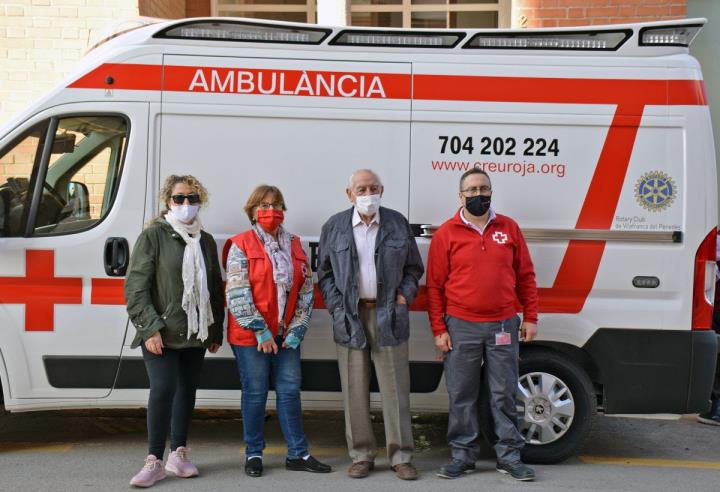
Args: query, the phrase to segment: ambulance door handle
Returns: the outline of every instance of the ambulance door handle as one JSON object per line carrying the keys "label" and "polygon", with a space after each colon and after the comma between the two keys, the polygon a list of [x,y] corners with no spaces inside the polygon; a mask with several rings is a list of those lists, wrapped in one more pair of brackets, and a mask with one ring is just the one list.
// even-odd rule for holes
{"label": "ambulance door handle", "polygon": [[125,276],[129,262],[129,245],[127,239],[120,237],[110,237],[105,241],[104,258],[104,263],[105,271],[108,276]]}

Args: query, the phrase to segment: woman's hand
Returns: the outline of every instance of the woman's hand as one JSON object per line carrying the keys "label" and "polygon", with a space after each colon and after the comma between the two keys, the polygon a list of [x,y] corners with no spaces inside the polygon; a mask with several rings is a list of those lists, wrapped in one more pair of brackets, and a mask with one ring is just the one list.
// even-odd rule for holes
{"label": "woman's hand", "polygon": [[155,333],[145,341],[145,346],[148,351],[156,355],[162,355],[162,350],[164,347],[161,335],[159,331]]}
{"label": "woman's hand", "polygon": [[273,338],[264,342],[258,344],[257,348],[258,352],[262,352],[268,354],[272,353],[276,355],[278,351],[278,347]]}
{"label": "woman's hand", "polygon": [[219,350],[220,346],[220,344],[214,343],[208,347],[208,351],[211,353],[215,353]]}

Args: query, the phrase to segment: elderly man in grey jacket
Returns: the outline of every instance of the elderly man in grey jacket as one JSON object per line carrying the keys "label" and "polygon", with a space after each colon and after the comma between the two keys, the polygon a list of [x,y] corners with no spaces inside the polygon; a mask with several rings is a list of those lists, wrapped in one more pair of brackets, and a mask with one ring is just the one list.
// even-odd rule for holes
{"label": "elderly man in grey jacket", "polygon": [[417,479],[417,472],[412,463],[413,442],[409,404],[410,379],[408,355],[409,321],[408,307],[415,297],[424,268],[411,228],[402,213],[380,206],[380,200],[384,190],[379,177],[371,170],[357,170],[351,177],[347,193],[353,207],[331,217],[322,227],[317,271],[319,284],[327,308],[333,319],[333,328],[344,399],[347,444],[353,463],[347,473],[352,478],[364,478],[373,469],[377,446],[370,419],[369,396],[371,353],[382,398],[388,458],[398,477],[405,480]]}

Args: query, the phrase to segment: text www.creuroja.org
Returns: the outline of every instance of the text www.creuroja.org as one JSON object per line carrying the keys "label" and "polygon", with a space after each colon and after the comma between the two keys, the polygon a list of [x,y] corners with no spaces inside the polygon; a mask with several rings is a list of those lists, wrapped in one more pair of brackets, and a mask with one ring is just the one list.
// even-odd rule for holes
{"label": "text www.creuroja.org", "polygon": [[559,162],[548,163],[550,162],[540,163],[521,161],[502,162],[488,161],[461,161],[431,160],[432,170],[439,171],[458,171],[463,172],[475,168],[480,169],[491,174],[496,173],[515,174],[520,176],[537,175],[551,175],[561,178],[565,177],[565,163]]}

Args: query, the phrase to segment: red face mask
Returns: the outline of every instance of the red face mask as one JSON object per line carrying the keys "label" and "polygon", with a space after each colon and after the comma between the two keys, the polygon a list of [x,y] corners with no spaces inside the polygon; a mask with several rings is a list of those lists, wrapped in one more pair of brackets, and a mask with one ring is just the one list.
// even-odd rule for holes
{"label": "red face mask", "polygon": [[284,219],[284,212],[281,210],[270,209],[268,210],[257,210],[257,222],[260,227],[267,232],[273,232],[283,223]]}

